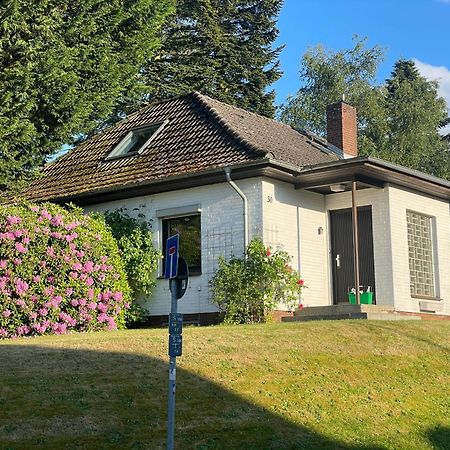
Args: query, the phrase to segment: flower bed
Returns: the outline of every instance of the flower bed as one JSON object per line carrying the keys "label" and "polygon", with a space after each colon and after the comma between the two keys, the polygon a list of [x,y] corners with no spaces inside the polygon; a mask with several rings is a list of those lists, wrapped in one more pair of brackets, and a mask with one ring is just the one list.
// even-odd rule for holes
{"label": "flower bed", "polygon": [[33,205],[21,204],[0,208],[0,338],[38,335],[46,333],[62,334],[72,331],[89,331],[120,328],[124,326],[130,299],[130,291],[116,242],[102,220],[83,215],[81,210],[73,208],[69,211],[52,204]]}

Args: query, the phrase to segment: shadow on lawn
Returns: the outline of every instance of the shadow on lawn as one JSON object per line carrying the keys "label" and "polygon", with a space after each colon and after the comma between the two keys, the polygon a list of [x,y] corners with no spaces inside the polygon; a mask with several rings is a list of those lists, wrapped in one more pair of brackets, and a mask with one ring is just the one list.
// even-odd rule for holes
{"label": "shadow on lawn", "polygon": [[429,441],[433,444],[433,448],[437,450],[450,450],[450,427],[439,426],[429,431],[428,435]]}
{"label": "shadow on lawn", "polygon": [[[149,449],[164,448],[166,432],[167,363],[141,355],[113,352],[106,352],[9,344],[0,347],[0,449]],[[213,383],[183,370],[178,369],[176,436],[177,449],[369,449],[374,450],[378,447],[351,445],[326,438],[306,428],[294,425],[280,416],[254,405]],[[435,437],[435,443],[441,442],[442,430],[437,430]]]}

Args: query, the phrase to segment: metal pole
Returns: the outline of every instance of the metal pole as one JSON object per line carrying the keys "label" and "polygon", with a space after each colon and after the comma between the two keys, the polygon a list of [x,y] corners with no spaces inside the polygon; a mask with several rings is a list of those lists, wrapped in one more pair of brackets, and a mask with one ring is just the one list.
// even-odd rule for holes
{"label": "metal pole", "polygon": [[358,227],[358,217],[356,197],[356,189],[357,191],[356,181],[352,181],[352,222],[353,236],[354,258],[354,272],[355,278],[354,278],[356,293],[356,303],[360,305],[360,292],[359,287],[360,283],[359,262],[359,250]]}
{"label": "metal pole", "polygon": [[[168,424],[167,447],[168,450],[174,450],[174,436],[175,414],[175,403],[176,381],[176,356],[170,356],[169,363],[169,390],[168,395]],[[177,303],[178,279],[170,279],[169,281],[171,293],[171,313],[176,315],[177,311]]]}

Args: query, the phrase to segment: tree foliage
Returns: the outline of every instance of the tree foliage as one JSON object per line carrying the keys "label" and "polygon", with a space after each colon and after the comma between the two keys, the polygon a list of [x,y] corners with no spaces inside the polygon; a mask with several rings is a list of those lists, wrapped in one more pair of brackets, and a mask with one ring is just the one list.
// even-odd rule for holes
{"label": "tree foliage", "polygon": [[438,86],[436,82],[427,80],[420,75],[413,62],[401,60],[397,62],[391,75],[384,84],[378,85],[375,78],[379,64],[384,56],[381,47],[366,48],[366,41],[355,36],[355,43],[353,48],[336,52],[325,50],[321,45],[311,49],[304,55],[300,75],[303,85],[295,96],[290,97],[281,109],[280,116],[282,121],[294,127],[308,129],[322,136],[326,135],[326,106],[340,100],[344,93],[346,101],[356,107],[358,112],[358,140],[359,154],[376,156],[384,159],[445,178],[450,178],[449,144],[439,133],[439,129],[448,122],[448,113],[444,100],[438,96]]}
{"label": "tree foliage", "polygon": [[345,101],[357,107],[359,120],[363,125],[372,114],[372,110],[379,102],[379,92],[374,88],[375,78],[378,66],[384,56],[381,48],[377,46],[366,49],[365,44],[365,39],[354,37],[354,48],[335,52],[326,49],[321,45],[309,49],[303,56],[300,75],[303,85],[294,96],[289,97],[286,104],[281,107],[281,120],[296,128],[306,129],[320,135],[326,135],[326,110],[327,106],[345,97]]}
{"label": "tree foliage", "polygon": [[379,151],[373,153],[396,163],[401,164],[445,178],[450,179],[450,154],[448,142],[439,134],[439,128],[448,121],[448,112],[444,99],[438,96],[438,82],[429,81],[420,75],[413,61],[400,60],[395,64],[393,72],[386,82],[385,106],[388,119],[387,133],[385,137],[385,142],[379,145]]}
{"label": "tree foliage", "polygon": [[92,132],[106,120],[117,106],[141,98],[144,86],[140,71],[143,63],[153,55],[159,43],[158,29],[171,9],[172,0],[37,0],[33,1],[13,0],[2,0],[0,7],[0,188],[10,187],[42,165],[49,154],[57,150],[64,143],[70,143],[80,136]]}
{"label": "tree foliage", "polygon": [[149,99],[163,99],[196,90],[226,102],[266,116],[274,116],[274,91],[267,92],[267,88],[280,77],[278,57],[281,47],[273,49],[272,45],[278,34],[276,20],[282,5],[282,0],[178,0],[176,14],[170,17],[162,32],[163,45],[155,58],[150,59],[145,69],[145,76],[150,86]]}

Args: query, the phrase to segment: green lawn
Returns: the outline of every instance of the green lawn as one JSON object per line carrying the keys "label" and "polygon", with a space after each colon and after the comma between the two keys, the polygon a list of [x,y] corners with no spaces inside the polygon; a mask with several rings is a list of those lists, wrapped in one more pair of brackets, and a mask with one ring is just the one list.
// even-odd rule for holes
{"label": "green lawn", "polygon": [[[368,321],[306,322],[305,323],[189,328],[184,329],[184,355],[178,359],[176,443],[180,449],[450,449],[450,321],[372,322]],[[166,430],[167,376],[167,331],[152,329],[18,340],[0,343],[0,449],[153,449],[165,447]]]}

